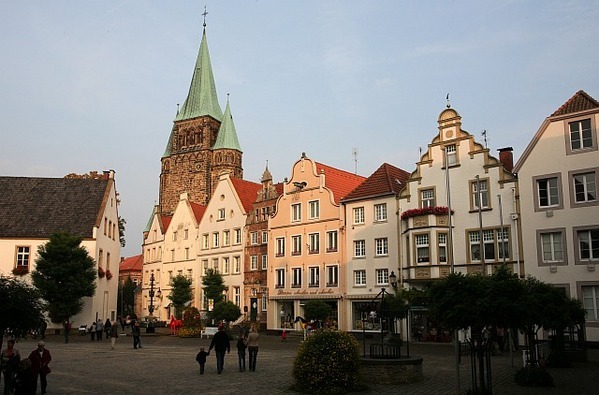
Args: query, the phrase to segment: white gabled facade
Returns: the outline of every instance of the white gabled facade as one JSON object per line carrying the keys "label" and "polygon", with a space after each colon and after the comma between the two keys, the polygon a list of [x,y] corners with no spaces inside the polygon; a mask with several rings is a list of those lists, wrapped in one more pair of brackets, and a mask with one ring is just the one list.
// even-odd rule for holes
{"label": "white gabled facade", "polygon": [[564,288],[568,296],[581,300],[587,312],[586,335],[588,341],[599,341],[599,237],[599,204],[598,195],[599,169],[598,129],[599,121],[599,103],[584,92],[580,91],[543,122],[515,167],[520,183],[523,239],[526,272],[542,281]]}

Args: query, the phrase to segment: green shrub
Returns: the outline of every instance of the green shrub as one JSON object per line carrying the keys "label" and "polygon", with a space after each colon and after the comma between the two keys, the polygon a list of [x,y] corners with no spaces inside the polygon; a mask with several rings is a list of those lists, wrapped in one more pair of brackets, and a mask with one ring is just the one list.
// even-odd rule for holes
{"label": "green shrub", "polygon": [[199,327],[183,327],[179,329],[178,333],[178,337],[185,338],[189,338],[200,337],[202,329],[202,328],[198,326]]}
{"label": "green shrub", "polygon": [[358,344],[352,336],[344,332],[331,329],[323,329],[317,331],[308,337],[300,346],[293,365],[293,376],[295,380],[294,390],[306,393],[327,394],[336,394],[360,389],[359,371],[360,357]]}
{"label": "green shrub", "polygon": [[545,369],[540,367],[528,366],[521,369],[516,373],[515,380],[517,384],[522,386],[541,387],[553,387],[554,385],[553,379],[549,372]]}

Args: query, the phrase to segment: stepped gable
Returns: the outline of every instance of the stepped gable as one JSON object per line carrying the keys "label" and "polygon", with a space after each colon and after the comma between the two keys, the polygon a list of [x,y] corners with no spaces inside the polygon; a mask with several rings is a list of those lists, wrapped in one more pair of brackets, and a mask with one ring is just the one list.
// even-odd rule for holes
{"label": "stepped gable", "polygon": [[141,254],[126,258],[120,263],[120,265],[119,269],[122,274],[122,272],[137,271],[141,271],[142,269],[143,261],[142,254]]}
{"label": "stepped gable", "polygon": [[339,204],[341,198],[350,192],[365,180],[366,178],[349,172],[325,165],[318,162],[314,162],[316,166],[317,174],[325,173],[325,187],[329,188],[333,193],[334,200],[336,204]]}
{"label": "stepped gable", "polygon": [[550,116],[556,116],[569,114],[578,112],[588,110],[599,108],[599,102],[582,90],[580,90],[552,114]]}
{"label": "stepped gable", "polygon": [[198,203],[190,202],[191,207],[197,222],[199,224],[205,212],[207,207]]}
{"label": "stepped gable", "polygon": [[376,171],[357,187],[342,199],[344,201],[360,199],[391,194],[398,194],[405,186],[407,181],[410,176],[410,173],[384,162]]}
{"label": "stepped gable", "polygon": [[238,195],[244,209],[246,213],[250,213],[253,208],[253,203],[256,201],[258,192],[262,189],[262,185],[260,184],[236,178],[230,178],[231,181]]}
{"label": "stepped gable", "polygon": [[50,234],[61,231],[86,238],[93,238],[93,228],[100,225],[103,208],[110,192],[111,179],[39,178],[17,177],[0,177],[0,237],[33,238],[47,238]]}

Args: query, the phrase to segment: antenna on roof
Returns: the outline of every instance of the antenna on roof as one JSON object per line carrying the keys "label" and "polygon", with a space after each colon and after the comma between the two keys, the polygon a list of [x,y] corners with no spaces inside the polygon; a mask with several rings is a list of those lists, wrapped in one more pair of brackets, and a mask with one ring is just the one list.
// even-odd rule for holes
{"label": "antenna on roof", "polygon": [[207,7],[207,5],[205,5],[205,9],[203,14],[202,12],[203,18],[203,26],[205,29],[206,25],[206,16],[208,13],[206,9]]}
{"label": "antenna on roof", "polygon": [[485,148],[486,149],[488,148],[487,143],[487,133],[486,129],[480,134],[482,134],[484,142]]}
{"label": "antenna on roof", "polygon": [[417,148],[419,149],[419,161],[422,155],[422,147]]}
{"label": "antenna on roof", "polygon": [[355,169],[355,173],[357,176],[358,170],[358,150],[355,146],[352,150],[352,155],[354,159]]}

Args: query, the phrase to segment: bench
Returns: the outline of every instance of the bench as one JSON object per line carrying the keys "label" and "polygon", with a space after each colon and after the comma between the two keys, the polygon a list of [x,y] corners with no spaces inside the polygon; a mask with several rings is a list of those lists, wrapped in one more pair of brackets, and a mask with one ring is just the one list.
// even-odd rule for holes
{"label": "bench", "polygon": [[216,327],[206,327],[201,331],[201,335],[200,338],[203,338],[205,335],[208,339],[210,336],[214,336],[218,330],[218,328]]}

